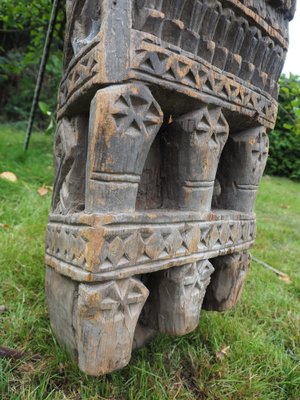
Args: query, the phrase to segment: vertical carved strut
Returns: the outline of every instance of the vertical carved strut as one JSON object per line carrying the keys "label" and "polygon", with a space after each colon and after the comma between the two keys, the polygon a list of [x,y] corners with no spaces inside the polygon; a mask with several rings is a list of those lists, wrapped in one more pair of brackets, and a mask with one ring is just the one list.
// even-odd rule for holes
{"label": "vertical carved strut", "polygon": [[90,115],[86,194],[87,211],[99,212],[116,210],[120,211],[134,211],[138,186],[145,161],[151,145],[162,123],[162,110],[151,94],[148,88],[140,84],[126,84],[102,89],[97,92],[91,105]]}
{"label": "vertical carved strut", "polygon": [[265,167],[268,154],[268,138],[265,127],[252,128],[235,134],[230,135],[222,154],[218,171],[217,178],[221,187],[221,192],[216,201],[216,206],[219,208],[231,209],[244,212],[252,212],[254,208],[255,200],[258,187],[260,181]]}
{"label": "vertical carved strut", "polygon": [[80,115],[70,119],[64,118],[58,123],[55,141],[55,152],[54,156],[55,164],[55,178],[52,202],[52,208],[54,212],[64,214],[81,210],[84,208],[84,191],[83,184],[85,181],[85,170],[81,166],[86,164],[87,121],[85,116]]}
{"label": "vertical carved strut", "polygon": [[176,268],[172,268],[162,273],[156,287],[156,298],[153,299],[153,305],[155,305],[155,311],[157,314],[157,327],[160,332],[176,335],[184,335],[194,330],[198,326],[202,303],[206,289],[210,281],[210,276],[214,269],[211,263],[207,260],[181,266]]}
{"label": "vertical carved strut", "polygon": [[227,122],[222,113],[220,107],[207,107],[205,106],[198,110],[187,114],[175,120],[169,127],[165,136],[166,158],[166,203],[172,206],[177,206],[182,209],[208,212],[211,208],[211,203],[215,178],[219,160],[223,147],[227,139],[229,130]]}
{"label": "vertical carved strut", "polygon": [[177,335],[183,335],[192,331],[198,326],[200,313],[201,308],[206,289],[210,281],[210,276],[213,271],[213,267],[209,261],[205,260],[183,266],[179,268],[171,269],[167,271],[159,287],[160,303],[158,314],[159,331]]}

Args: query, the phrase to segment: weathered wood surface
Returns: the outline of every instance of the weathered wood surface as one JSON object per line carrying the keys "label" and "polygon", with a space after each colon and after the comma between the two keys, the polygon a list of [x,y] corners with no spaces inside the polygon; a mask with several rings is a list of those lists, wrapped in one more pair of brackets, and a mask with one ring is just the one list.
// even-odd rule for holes
{"label": "weathered wood surface", "polygon": [[277,110],[278,80],[288,48],[288,24],[295,10],[295,0],[225,0],[217,1],[195,0],[67,0],[67,18],[64,72],[60,87],[57,116],[58,121],[55,145],[55,178],[52,206],[46,236],[46,289],[51,325],[58,340],[78,362],[80,368],[89,375],[102,375],[122,367],[129,362],[132,349],[144,345],[158,331],[174,335],[186,334],[197,327],[201,308],[223,311],[234,306],[240,297],[250,263],[248,251],[255,239],[255,198],[268,154],[268,130],[274,127]]}

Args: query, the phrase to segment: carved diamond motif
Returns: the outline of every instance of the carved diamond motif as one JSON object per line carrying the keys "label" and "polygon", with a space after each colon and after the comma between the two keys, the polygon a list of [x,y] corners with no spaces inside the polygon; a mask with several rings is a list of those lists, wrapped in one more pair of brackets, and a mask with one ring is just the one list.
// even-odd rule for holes
{"label": "carved diamond motif", "polygon": [[213,247],[217,242],[219,238],[219,233],[218,228],[214,225],[210,231],[209,234],[210,242],[210,246]]}
{"label": "carved diamond motif", "polygon": [[241,233],[241,229],[240,224],[235,224],[230,227],[230,237],[232,241],[234,244],[237,243],[240,238]]}
{"label": "carved diamond motif", "polygon": [[177,251],[180,247],[182,244],[183,240],[178,230],[176,229],[175,229],[166,237],[165,238],[165,249],[167,253],[171,256],[175,255]]}
{"label": "carved diamond motif", "polygon": [[200,251],[201,250],[204,248],[206,248],[210,245],[209,228],[202,228],[201,231],[200,241],[198,246]]}
{"label": "carved diamond motif", "polygon": [[197,251],[198,245],[198,243],[200,239],[200,231],[199,227],[195,226],[194,227],[187,229],[182,232],[183,243],[187,250],[192,251],[192,252]]}
{"label": "carved diamond motif", "polygon": [[111,261],[113,265],[117,265],[124,254],[125,248],[124,244],[121,238],[117,236],[118,237],[115,237],[109,245],[108,249],[108,253],[107,258]]}
{"label": "carved diamond motif", "polygon": [[224,245],[226,245],[228,241],[230,233],[227,223],[226,225],[222,225],[220,229],[219,239],[221,244]]}
{"label": "carved diamond motif", "polygon": [[135,233],[131,235],[124,241],[125,251],[125,256],[127,257],[129,261],[133,261],[133,262],[137,261],[144,252],[145,246],[140,234],[136,231]]}
{"label": "carved diamond motif", "polygon": [[159,256],[165,248],[165,244],[162,235],[158,232],[156,230],[156,232],[152,234],[145,244],[145,252],[151,259],[155,259],[159,257]]}

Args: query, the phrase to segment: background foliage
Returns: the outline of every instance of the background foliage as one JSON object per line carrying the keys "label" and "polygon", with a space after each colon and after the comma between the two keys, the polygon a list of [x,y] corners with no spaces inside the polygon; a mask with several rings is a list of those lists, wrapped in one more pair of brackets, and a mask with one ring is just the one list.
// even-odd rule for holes
{"label": "background foliage", "polygon": [[[51,11],[52,1],[48,0],[31,1],[27,0],[0,0],[0,121],[18,121],[27,120],[29,114],[33,93],[46,33]],[[61,0],[51,50],[44,81],[41,99],[49,103],[50,107],[55,109],[57,87],[62,73],[62,55],[64,27],[65,23],[64,2]],[[39,112],[37,121],[43,121],[43,114]]]}
{"label": "background foliage", "polygon": [[[0,0],[0,122],[19,121],[25,122],[28,118],[41,56],[52,4],[51,0],[41,0],[37,1],[25,0]],[[279,112],[276,127],[270,134],[270,155],[266,170],[266,174],[288,177],[295,180],[300,180],[300,77],[291,75],[288,77],[282,76],[280,81],[281,87],[279,98]],[[56,95],[59,81],[62,75],[62,62],[65,15],[64,9],[65,1],[61,1],[54,36],[40,100],[44,106],[38,110],[35,127],[45,129],[49,124],[49,112],[51,124],[56,106]]]}
{"label": "background foliage", "polygon": [[275,129],[269,134],[270,142],[270,154],[267,165],[266,172],[271,175],[285,176],[295,180],[300,180],[300,76],[291,75],[288,77],[282,76],[280,81],[279,107],[277,120]]}

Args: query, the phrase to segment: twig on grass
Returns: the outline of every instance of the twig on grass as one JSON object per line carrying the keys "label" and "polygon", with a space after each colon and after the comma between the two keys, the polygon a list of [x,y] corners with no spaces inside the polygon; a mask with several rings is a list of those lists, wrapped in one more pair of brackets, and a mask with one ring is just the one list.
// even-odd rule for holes
{"label": "twig on grass", "polygon": [[291,282],[289,276],[281,271],[273,267],[265,262],[260,260],[253,256],[251,256],[253,261],[254,261],[258,264],[263,266],[265,268],[271,271],[277,275],[281,279],[285,281],[290,283]]}
{"label": "twig on grass", "polygon": [[22,352],[9,348],[4,347],[0,347],[0,358],[8,358],[17,360],[23,358],[25,354]]}
{"label": "twig on grass", "polygon": [[31,356],[27,353],[22,352],[11,348],[1,347],[0,345],[0,358],[7,358],[17,360],[28,357],[30,360],[37,361],[41,359],[41,355],[37,354],[35,354]]}

